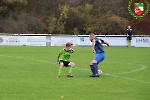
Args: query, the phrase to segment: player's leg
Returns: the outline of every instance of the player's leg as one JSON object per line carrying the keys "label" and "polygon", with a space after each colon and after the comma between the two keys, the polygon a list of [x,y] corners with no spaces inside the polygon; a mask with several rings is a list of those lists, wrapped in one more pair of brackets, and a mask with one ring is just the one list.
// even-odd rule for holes
{"label": "player's leg", "polygon": [[129,47],[131,47],[131,40],[129,40]]}
{"label": "player's leg", "polygon": [[69,72],[69,74],[71,74],[73,69],[74,69],[75,63],[73,62],[71,62],[67,65],[71,66]]}
{"label": "player's leg", "polygon": [[105,53],[99,53],[101,54],[96,54],[94,58],[91,63],[92,66],[91,67],[93,73],[92,77],[94,77],[98,75],[98,64],[102,61],[103,61],[105,57]]}
{"label": "player's leg", "polygon": [[105,53],[100,53],[99,61],[98,59],[97,62],[97,66],[96,73],[97,77],[99,77],[98,72],[98,64],[104,60],[105,58]]}
{"label": "player's leg", "polygon": [[127,47],[129,47],[129,37],[127,37]]}
{"label": "player's leg", "polygon": [[90,65],[90,66],[92,73],[92,75],[94,75],[95,69],[93,68],[93,64],[91,60]]}
{"label": "player's leg", "polygon": [[62,69],[64,66],[64,65],[63,61],[60,61],[59,64],[60,68],[59,66],[58,75],[57,77],[60,77],[61,72],[62,74]]}
{"label": "player's leg", "polygon": [[95,68],[94,75],[96,75],[98,74],[98,59],[93,59],[95,60],[92,60],[94,70]]}
{"label": "player's leg", "polygon": [[90,67],[92,72],[92,76],[91,74],[90,77],[96,77],[96,73],[98,73],[98,69],[97,62],[96,60],[92,60],[90,63]]}
{"label": "player's leg", "polygon": [[69,64],[68,62],[68,66],[70,66],[69,73],[67,76],[68,77],[73,77],[72,72],[73,68],[74,70],[75,63],[74,62],[70,62]]}
{"label": "player's leg", "polygon": [[131,43],[132,37],[130,35],[129,40],[129,47],[131,47]]}

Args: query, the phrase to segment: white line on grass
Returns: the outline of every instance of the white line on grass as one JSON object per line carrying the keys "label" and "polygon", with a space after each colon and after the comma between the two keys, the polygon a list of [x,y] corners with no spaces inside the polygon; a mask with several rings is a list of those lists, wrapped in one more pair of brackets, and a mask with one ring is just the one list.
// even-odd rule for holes
{"label": "white line on grass", "polygon": [[145,83],[148,83],[149,85],[150,82],[147,82],[142,80],[138,80],[133,78],[124,77],[112,74],[108,74],[104,73],[106,75],[110,76],[117,77],[129,80],[137,81]]}
{"label": "white line on grass", "polygon": [[[143,70],[147,67],[145,65],[139,64],[128,63],[124,63],[127,64],[140,66],[140,68],[129,71],[120,73],[112,73],[115,74],[127,74],[135,72],[142,70]],[[104,62],[111,63],[117,63],[115,62],[106,61]],[[116,62],[119,63],[123,63],[121,62]]]}
{"label": "white line on grass", "polygon": [[[138,81],[141,82],[146,83],[150,83],[150,82],[148,82],[141,80],[134,79],[132,78],[124,77],[112,74],[104,73],[103,72],[104,75],[116,77],[125,79],[130,80]],[[89,71],[89,69],[80,68],[76,67],[77,68],[83,70]]]}
{"label": "white line on grass", "polygon": [[126,74],[136,72],[142,70],[143,70],[147,67],[146,66],[139,64],[135,64],[142,67],[138,69],[135,69],[131,71],[120,73],[113,73],[116,74]]}
{"label": "white line on grass", "polygon": [[[147,67],[145,65],[139,64],[127,63],[124,64],[136,65],[141,67],[142,68],[135,69],[127,72],[117,73],[112,73],[115,74],[126,74],[136,72],[142,70],[143,70]],[[111,63],[117,63],[115,62],[110,62],[106,61],[104,62]],[[116,62],[119,63],[123,63],[121,62]]]}
{"label": "white line on grass", "polygon": [[[150,83],[150,82],[148,82],[141,80],[134,79],[132,78],[124,77],[116,75],[114,74],[121,74],[132,73],[137,71],[142,70],[146,68],[146,66],[139,64],[137,65],[143,66],[139,69],[134,70],[127,72],[121,73],[117,73],[113,74],[103,73],[104,75],[111,76],[119,78],[121,78],[129,80],[137,81],[145,83]],[[29,60],[42,62],[44,63],[57,64],[55,63],[54,63],[47,61],[42,60],[30,59],[22,57],[14,57],[16,58]],[[78,69],[89,71],[89,69],[82,68],[76,67]],[[0,56],[8,57],[12,57],[14,56],[1,55]]]}

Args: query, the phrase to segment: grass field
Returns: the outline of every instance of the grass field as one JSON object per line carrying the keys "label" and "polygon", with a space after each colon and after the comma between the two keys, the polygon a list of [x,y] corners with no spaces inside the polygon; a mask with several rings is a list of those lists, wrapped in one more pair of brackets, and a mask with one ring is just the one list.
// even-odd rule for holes
{"label": "grass field", "polygon": [[106,54],[106,58],[103,62],[99,64],[99,69],[103,70],[103,75],[98,78],[91,78],[87,76],[91,75],[89,63],[92,59],[94,55],[91,51],[91,47],[74,47],[75,51],[70,60],[76,63],[76,67],[73,71],[74,78],[66,77],[67,73],[68,75],[69,68],[64,68],[60,78],[56,78],[58,70],[58,64],[56,61],[57,55],[59,51],[62,47],[37,47],[19,46],[13,47],[15,46],[0,46],[0,100],[150,100],[150,48],[142,48],[110,47],[104,47]]}

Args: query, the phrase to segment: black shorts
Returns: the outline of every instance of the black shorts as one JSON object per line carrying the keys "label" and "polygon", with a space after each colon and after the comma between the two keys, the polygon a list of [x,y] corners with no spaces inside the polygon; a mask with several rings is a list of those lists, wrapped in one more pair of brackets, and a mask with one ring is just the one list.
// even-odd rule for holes
{"label": "black shorts", "polygon": [[132,40],[132,36],[128,36],[127,39],[128,40]]}
{"label": "black shorts", "polygon": [[68,63],[69,65],[70,61],[65,61],[61,60],[60,59],[59,64],[62,63],[65,65],[63,66],[69,66]]}

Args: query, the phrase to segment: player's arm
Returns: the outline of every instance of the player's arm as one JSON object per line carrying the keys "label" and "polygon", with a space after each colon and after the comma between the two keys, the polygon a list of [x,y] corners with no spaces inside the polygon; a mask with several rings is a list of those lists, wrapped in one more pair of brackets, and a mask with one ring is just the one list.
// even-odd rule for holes
{"label": "player's arm", "polygon": [[61,49],[57,57],[57,60],[58,62],[61,55],[62,53],[63,55],[63,49]]}
{"label": "player's arm", "polygon": [[92,41],[92,52],[95,53],[95,49],[94,49],[96,42],[96,40],[94,38]]}
{"label": "player's arm", "polygon": [[58,54],[57,61],[59,61],[60,55],[61,54]]}
{"label": "player's arm", "polygon": [[104,40],[104,45],[105,43],[108,47],[109,45],[109,43],[105,41]]}
{"label": "player's arm", "polygon": [[75,52],[73,48],[71,51],[73,54]]}
{"label": "player's arm", "polygon": [[130,36],[129,35],[128,32],[128,28],[126,31],[126,37]]}
{"label": "player's arm", "polygon": [[70,48],[69,51],[70,49],[71,53],[74,53],[74,49]]}

